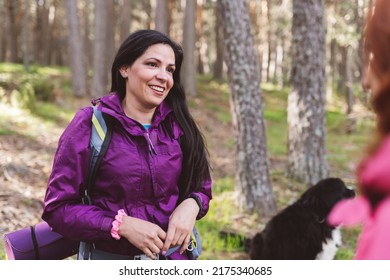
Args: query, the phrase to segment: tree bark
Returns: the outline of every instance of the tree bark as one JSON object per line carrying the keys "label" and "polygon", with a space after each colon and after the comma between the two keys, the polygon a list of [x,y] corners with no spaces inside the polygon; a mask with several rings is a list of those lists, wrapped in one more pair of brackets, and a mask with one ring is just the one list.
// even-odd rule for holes
{"label": "tree bark", "polygon": [[224,34],[225,58],[228,68],[229,83],[231,94],[231,107],[235,132],[236,155],[237,159],[236,186],[240,208],[252,213],[256,212],[261,216],[271,217],[276,209],[276,203],[272,190],[269,172],[269,167],[263,110],[263,104],[260,87],[259,67],[249,14],[246,0],[231,1],[227,0],[219,0],[218,3],[221,7]]}
{"label": "tree bark", "polygon": [[5,4],[8,12],[8,25],[9,29],[7,34],[9,43],[8,48],[10,52],[10,61],[16,63],[18,62],[19,55],[18,52],[19,51],[18,44],[19,46],[18,39],[18,31],[16,22],[17,4],[18,3],[13,0],[7,0]]}
{"label": "tree bark", "polygon": [[122,0],[121,3],[120,17],[119,21],[120,27],[120,37],[119,41],[122,43],[129,35],[131,29],[132,13],[132,8],[131,1],[129,0]]}
{"label": "tree bark", "polygon": [[224,60],[223,58],[224,54],[223,35],[222,16],[220,11],[219,10],[220,5],[216,5],[214,9],[215,13],[216,20],[215,27],[215,45],[216,57],[213,68],[213,79],[218,81],[220,83],[223,79],[223,66]]}
{"label": "tree bark", "polygon": [[109,46],[107,41],[108,35],[108,11],[109,7],[107,5],[108,1],[104,0],[95,0],[95,37],[94,48],[93,69],[93,73],[92,90],[91,95],[94,97],[100,97],[106,94],[107,92],[108,75],[109,63],[107,56],[107,51],[106,51]]}
{"label": "tree bark", "polygon": [[168,14],[169,14],[168,7],[168,0],[156,0],[157,2],[155,14],[155,22],[156,30],[168,35],[169,34],[168,23],[169,19]]}
{"label": "tree bark", "polygon": [[81,37],[79,19],[78,15],[77,2],[76,0],[66,0],[65,2],[66,6],[69,31],[68,42],[69,40],[70,64],[72,77],[72,81],[73,95],[77,97],[81,97],[86,95],[87,91],[87,71],[84,56],[84,46],[83,41]]}
{"label": "tree bark", "polygon": [[23,62],[24,68],[27,72],[28,71],[30,58],[29,53],[30,49],[29,48],[29,4],[26,0],[23,3],[23,28],[22,26],[23,32],[22,40],[23,42]]}
{"label": "tree bark", "polygon": [[328,176],[328,168],[326,146],[325,86],[325,38],[324,15],[324,0],[293,0],[292,50],[292,63],[291,84],[292,90],[288,98],[288,172],[290,176],[307,184],[313,184],[323,178]]}
{"label": "tree bark", "polygon": [[187,93],[192,96],[196,96],[197,93],[196,88],[196,62],[195,57],[196,31],[195,27],[196,17],[196,1],[190,0],[186,0],[185,14],[184,18],[183,39],[183,46],[184,56],[182,68],[182,79],[184,88]]}
{"label": "tree bark", "polygon": [[[0,61],[6,61],[7,42],[7,38],[3,38],[6,36],[2,35],[4,36],[0,36]],[[4,30],[6,30],[8,29],[7,18],[7,13],[6,13],[5,9],[0,9],[0,26],[3,26]]]}

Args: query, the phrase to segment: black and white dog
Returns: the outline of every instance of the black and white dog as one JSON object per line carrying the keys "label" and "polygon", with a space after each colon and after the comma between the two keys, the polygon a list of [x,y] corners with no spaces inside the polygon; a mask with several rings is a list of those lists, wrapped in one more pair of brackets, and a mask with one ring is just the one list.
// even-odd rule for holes
{"label": "black and white dog", "polygon": [[331,226],[326,223],[327,217],[334,205],[341,200],[354,197],[355,193],[352,189],[348,188],[342,180],[338,178],[328,178],[320,181],[303,193],[301,197],[295,202],[281,211],[267,223],[265,229],[261,232],[256,234],[250,241],[249,249],[251,259],[288,260],[333,259],[341,243],[341,234],[339,229]]}

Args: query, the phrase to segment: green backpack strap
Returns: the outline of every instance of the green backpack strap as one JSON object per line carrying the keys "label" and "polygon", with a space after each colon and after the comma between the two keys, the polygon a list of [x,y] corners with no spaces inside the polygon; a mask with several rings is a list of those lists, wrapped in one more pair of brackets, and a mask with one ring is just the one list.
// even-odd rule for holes
{"label": "green backpack strap", "polygon": [[95,183],[95,180],[101,161],[105,154],[108,148],[111,139],[113,127],[113,118],[110,116],[98,110],[96,105],[93,106],[92,123],[92,130],[90,142],[91,155],[90,166],[88,175],[87,179],[87,183],[83,199],[83,204],[92,204],[92,201],[90,197]]}

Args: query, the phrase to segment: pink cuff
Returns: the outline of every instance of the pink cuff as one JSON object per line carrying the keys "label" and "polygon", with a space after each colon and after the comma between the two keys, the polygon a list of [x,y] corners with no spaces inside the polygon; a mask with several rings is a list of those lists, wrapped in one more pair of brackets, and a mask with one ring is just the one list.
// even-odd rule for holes
{"label": "pink cuff", "polygon": [[118,232],[119,228],[119,227],[122,223],[123,219],[123,216],[127,216],[127,215],[123,209],[119,209],[121,210],[118,210],[118,214],[115,216],[115,220],[112,222],[111,235],[114,239],[119,240],[120,238],[120,236]]}

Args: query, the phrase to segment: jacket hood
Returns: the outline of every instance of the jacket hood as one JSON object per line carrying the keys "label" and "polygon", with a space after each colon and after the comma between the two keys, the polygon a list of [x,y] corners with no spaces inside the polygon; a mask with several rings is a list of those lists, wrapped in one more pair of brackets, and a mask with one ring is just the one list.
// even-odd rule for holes
{"label": "jacket hood", "polygon": [[[124,128],[134,135],[139,135],[143,134],[144,130],[143,126],[139,122],[128,117],[123,110],[119,96],[116,92],[113,92],[108,95],[92,100],[91,103],[94,105],[98,105],[99,110],[112,116],[120,122]],[[171,107],[164,100],[156,109],[152,120],[151,127],[156,127],[168,117],[173,111]]]}

